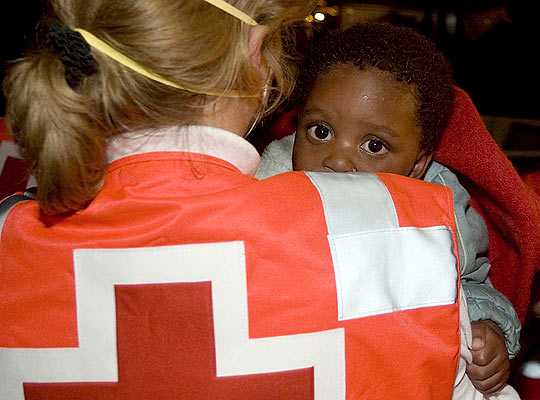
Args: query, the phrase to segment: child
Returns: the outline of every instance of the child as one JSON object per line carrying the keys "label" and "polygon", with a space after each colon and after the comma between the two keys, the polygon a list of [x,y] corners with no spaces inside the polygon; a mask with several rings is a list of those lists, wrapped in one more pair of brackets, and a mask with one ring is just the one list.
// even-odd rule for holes
{"label": "child", "polygon": [[472,361],[466,372],[477,388],[487,394],[495,393],[504,386],[509,374],[509,357],[514,357],[519,349],[519,322],[510,302],[488,283],[489,260],[481,256],[487,249],[487,232],[483,220],[469,205],[469,196],[452,172],[432,159],[433,152],[448,120],[453,99],[451,71],[443,55],[425,38],[411,30],[380,24],[367,24],[329,35],[314,46],[308,58],[300,83],[301,103],[303,107],[297,126],[296,134],[270,144],[263,155],[257,176],[262,178],[292,169],[299,170],[341,172],[390,172],[449,186],[453,189],[459,240],[460,266],[462,273],[462,283],[467,299],[469,313],[472,320]]}

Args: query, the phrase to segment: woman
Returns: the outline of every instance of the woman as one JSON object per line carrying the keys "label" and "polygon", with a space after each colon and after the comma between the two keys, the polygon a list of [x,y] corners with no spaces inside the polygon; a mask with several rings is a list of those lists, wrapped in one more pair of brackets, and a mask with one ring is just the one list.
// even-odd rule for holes
{"label": "woman", "polygon": [[[318,399],[361,398],[440,399],[451,398],[460,347],[455,258],[452,251],[453,214],[448,190],[388,175],[345,175],[339,180],[320,174],[289,173],[259,182],[251,176],[260,157],[244,138],[262,114],[276,106],[291,91],[292,75],[284,49],[285,27],[309,13],[312,3],[290,0],[236,1],[110,0],[95,1],[65,0],[52,2],[56,16],[39,48],[14,65],[5,84],[9,125],[38,182],[37,201],[18,202],[4,217],[0,247],[1,278],[0,399],[155,399],[202,398]],[[457,381],[465,376],[463,363]]]}

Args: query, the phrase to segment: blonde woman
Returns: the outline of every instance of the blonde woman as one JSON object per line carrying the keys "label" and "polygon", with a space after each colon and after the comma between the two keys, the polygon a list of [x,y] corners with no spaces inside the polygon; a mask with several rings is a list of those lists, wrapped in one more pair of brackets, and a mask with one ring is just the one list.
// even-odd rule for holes
{"label": "blonde woman", "polygon": [[390,175],[343,175],[338,179],[321,174],[288,173],[261,182],[252,177],[260,158],[244,137],[263,114],[277,105],[291,90],[294,74],[288,64],[286,28],[310,12],[313,3],[293,0],[95,0],[53,0],[53,16],[42,27],[43,34],[36,48],[12,67],[5,83],[8,123],[38,182],[36,201],[19,194],[3,202],[0,220],[0,399],[331,399],[451,399],[460,352],[458,278],[452,244],[455,239],[451,197],[447,189]]}

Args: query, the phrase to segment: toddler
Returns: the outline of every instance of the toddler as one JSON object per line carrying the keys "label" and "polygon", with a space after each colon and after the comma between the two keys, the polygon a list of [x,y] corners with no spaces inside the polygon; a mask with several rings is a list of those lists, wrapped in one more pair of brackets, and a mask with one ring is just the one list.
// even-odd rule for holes
{"label": "toddler", "polygon": [[389,172],[449,186],[453,190],[459,245],[461,280],[472,325],[471,347],[472,359],[467,366],[467,374],[475,386],[485,394],[497,393],[505,386],[510,370],[509,358],[513,358],[519,350],[519,321],[510,302],[490,285],[487,277],[490,265],[484,254],[488,245],[487,229],[482,219],[469,205],[469,195],[449,169],[432,160],[433,152],[449,118],[453,100],[453,87],[451,70],[444,56],[428,39],[412,30],[384,24],[364,24],[328,35],[313,46],[304,66],[299,84],[302,109],[295,134],[271,143],[263,154],[256,177],[263,178],[293,169],[298,170],[338,172]]}

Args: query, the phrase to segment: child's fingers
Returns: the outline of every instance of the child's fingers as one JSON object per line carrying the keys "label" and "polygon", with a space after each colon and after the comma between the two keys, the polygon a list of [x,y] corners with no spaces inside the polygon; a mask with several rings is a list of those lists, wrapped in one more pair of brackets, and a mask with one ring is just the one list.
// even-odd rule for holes
{"label": "child's fingers", "polygon": [[492,361],[485,352],[481,351],[475,351],[477,352],[472,352],[473,360],[472,358],[472,363],[471,365],[484,368],[489,365]]}
{"label": "child's fingers", "polygon": [[473,333],[472,352],[472,364],[467,366],[467,374],[476,388],[485,394],[492,394],[502,389],[506,383],[510,372],[510,365],[503,336],[498,327],[490,321],[478,321],[471,324]]}
{"label": "child's fingers", "polygon": [[499,362],[493,362],[486,365],[479,365],[474,363],[467,366],[467,373],[472,380],[477,381],[483,381],[488,379],[500,372],[502,370],[504,370],[504,366]]}
{"label": "child's fingers", "polygon": [[473,337],[471,349],[473,354],[473,360],[475,364],[482,365],[486,365],[494,359],[499,354],[507,356],[506,346],[504,337],[497,325],[490,321],[476,321],[471,324]]}
{"label": "child's fingers", "polygon": [[509,376],[509,370],[504,369],[485,379],[481,380],[471,380],[476,388],[485,394],[491,394],[495,393],[503,388],[507,381]]}
{"label": "child's fingers", "polygon": [[485,323],[482,321],[471,322],[472,339],[472,343],[471,348],[474,351],[482,349],[485,345],[487,330]]}
{"label": "child's fingers", "polygon": [[476,336],[478,337],[473,337],[472,342],[472,350],[476,351],[481,349],[484,347],[485,343],[484,337],[480,337]]}
{"label": "child's fingers", "polygon": [[495,358],[492,362],[485,366],[471,364],[467,366],[467,374],[476,388],[484,393],[489,394],[495,393],[502,388],[508,379],[510,371],[510,366],[509,361],[504,357],[500,356]]}
{"label": "child's fingers", "polygon": [[472,353],[472,361],[475,366],[485,367],[493,363],[496,357],[497,357],[497,353],[491,349],[483,347],[479,350],[474,350],[470,353]]}

